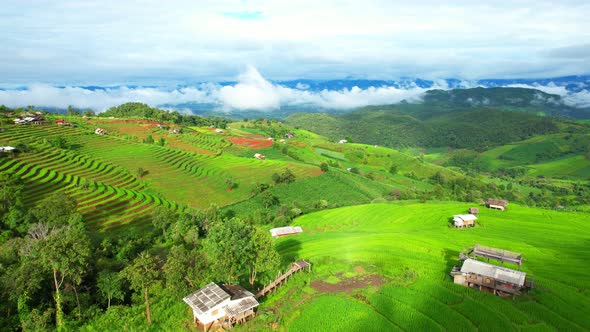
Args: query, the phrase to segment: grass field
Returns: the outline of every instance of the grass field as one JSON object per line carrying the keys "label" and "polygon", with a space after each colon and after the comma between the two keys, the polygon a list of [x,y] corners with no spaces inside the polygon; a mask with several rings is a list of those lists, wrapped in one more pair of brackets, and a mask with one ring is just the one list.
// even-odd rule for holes
{"label": "grass field", "polygon": [[[314,213],[296,219],[294,224],[303,226],[304,234],[277,240],[277,246],[287,261],[298,258],[305,258],[314,264],[312,276],[302,276],[285,289],[267,299],[268,304],[279,309],[284,330],[315,331],[365,330],[370,331],[397,330],[483,330],[490,331],[507,330],[585,330],[590,328],[590,272],[587,267],[590,254],[587,249],[590,232],[587,227],[587,215],[526,208],[512,205],[507,212],[482,210],[477,228],[461,230],[449,228],[449,217],[466,210],[469,204],[451,203],[435,203],[429,204],[402,203],[398,204],[376,204],[342,208]],[[525,260],[523,268],[536,283],[536,289],[516,299],[505,299],[455,285],[448,274],[462,249],[476,243],[493,246],[523,253]],[[324,291],[314,286],[314,280],[350,286],[338,292]],[[375,275],[384,277],[387,281],[379,286],[363,285],[362,280]],[[356,288],[346,280],[355,279],[361,287]]]}

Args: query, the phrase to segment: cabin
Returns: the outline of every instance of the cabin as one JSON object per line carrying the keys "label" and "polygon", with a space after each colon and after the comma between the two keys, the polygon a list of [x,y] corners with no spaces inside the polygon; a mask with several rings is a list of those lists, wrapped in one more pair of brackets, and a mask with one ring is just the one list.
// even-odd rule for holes
{"label": "cabin", "polygon": [[525,272],[515,270],[500,266],[494,265],[469,258],[464,261],[461,267],[455,267],[451,273],[455,284],[457,284],[500,296],[510,296],[521,295],[522,292],[530,288],[532,284],[527,282]]}
{"label": "cabin", "polygon": [[259,160],[265,160],[265,155],[259,154],[261,153],[256,153],[255,155],[254,153],[254,158],[258,159]]}
{"label": "cabin", "polygon": [[337,143],[342,144],[344,144],[348,142],[346,139],[342,139]]}
{"label": "cabin", "polygon": [[293,134],[290,132],[287,133],[283,136],[288,139],[291,139],[295,137],[294,134]]}
{"label": "cabin", "polygon": [[276,238],[286,236],[295,235],[303,232],[302,228],[298,226],[288,226],[286,227],[274,228],[270,230],[270,232],[273,238]]}
{"label": "cabin", "polygon": [[205,331],[215,326],[226,330],[230,329],[236,324],[244,322],[248,318],[254,316],[256,308],[259,304],[252,293],[238,285],[218,285],[212,282],[195,292],[183,298],[183,301],[193,309],[194,323]]}
{"label": "cabin", "polygon": [[16,149],[14,147],[10,146],[2,146],[4,147],[0,147],[0,152],[6,153],[11,152],[12,152]]}
{"label": "cabin", "polygon": [[180,130],[176,128],[175,128],[171,130],[170,129],[169,133],[174,134],[180,134]]}
{"label": "cabin", "polygon": [[267,139],[268,141],[272,141],[275,140],[271,137],[268,137]]}
{"label": "cabin", "polygon": [[477,220],[476,216],[472,214],[465,214],[463,215],[454,215],[453,218],[454,226],[457,228],[474,227],[475,225],[475,220]]}
{"label": "cabin", "polygon": [[280,139],[280,143],[286,144],[286,140],[284,139]]}
{"label": "cabin", "polygon": [[475,215],[479,214],[479,209],[475,207],[471,207],[468,209],[468,213],[471,214]]}
{"label": "cabin", "polygon": [[64,121],[66,120],[61,119],[56,119],[55,122],[55,124],[59,125],[63,125],[68,122]]}
{"label": "cabin", "polygon": [[216,129],[215,132],[220,134],[224,132],[223,131],[222,129]]}
{"label": "cabin", "polygon": [[489,198],[485,201],[485,205],[489,208],[499,210],[504,212],[508,204],[508,201],[500,199],[497,199]]}
{"label": "cabin", "polygon": [[493,259],[500,262],[502,265],[505,262],[511,263],[519,266],[520,268],[522,265],[523,258],[522,254],[502,249],[484,246],[479,244],[477,244],[472,247],[465,250],[460,253],[460,260],[465,260],[469,258],[475,259],[480,258],[484,258],[488,260]]}
{"label": "cabin", "polygon": [[107,131],[106,130],[101,128],[97,128],[95,131],[95,134],[100,135],[106,135],[107,133]]}

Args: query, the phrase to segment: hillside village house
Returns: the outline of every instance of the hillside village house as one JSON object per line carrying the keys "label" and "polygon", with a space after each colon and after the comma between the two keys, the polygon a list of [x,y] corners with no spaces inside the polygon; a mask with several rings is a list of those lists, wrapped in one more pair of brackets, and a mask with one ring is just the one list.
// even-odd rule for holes
{"label": "hillside village house", "polygon": [[455,266],[450,273],[454,280],[454,283],[486,292],[501,296],[509,296],[520,295],[523,291],[533,288],[533,282],[527,279],[527,273],[477,260],[479,258],[483,258],[488,260],[492,259],[502,263],[507,262],[521,266],[523,258],[521,254],[501,249],[483,246],[476,244],[476,245],[460,253],[459,260],[463,264],[460,266]]}
{"label": "hillside village house", "polygon": [[500,199],[488,198],[485,203],[485,205],[489,208],[504,211],[506,208],[508,204],[508,201]]}
{"label": "hillside village house", "polygon": [[346,139],[342,139],[337,143],[342,144],[344,144],[348,142]]}
{"label": "hillside village house", "polygon": [[270,232],[273,238],[282,237],[284,236],[295,235],[303,232],[302,228],[298,226],[286,226],[288,227],[283,227],[275,228],[271,229]]}
{"label": "hillside village house", "polygon": [[225,329],[231,328],[234,324],[243,322],[248,318],[255,314],[254,310],[259,304],[252,293],[238,285],[223,285],[219,286],[213,282],[195,292],[182,299],[192,308],[194,317],[194,322],[202,327],[204,331],[216,325]]}
{"label": "hillside village house", "polygon": [[100,135],[106,135],[107,133],[107,131],[106,130],[101,128],[97,128],[95,131],[95,134]]}
{"label": "hillside village house", "polygon": [[453,218],[454,225],[456,228],[473,227],[475,226],[475,220],[477,220],[476,216],[472,214],[465,214],[463,215],[454,215]]}
{"label": "hillside village house", "polygon": [[290,139],[294,138],[294,134],[293,134],[290,132],[287,133],[283,136],[288,139]]}
{"label": "hillside village house", "polygon": [[259,154],[261,153],[256,153],[255,155],[254,153],[254,158],[258,159],[259,160],[265,160],[265,155]]}
{"label": "hillside village house", "polygon": [[468,209],[468,213],[471,214],[475,214],[473,215],[479,214],[479,209],[475,207],[471,207]]}

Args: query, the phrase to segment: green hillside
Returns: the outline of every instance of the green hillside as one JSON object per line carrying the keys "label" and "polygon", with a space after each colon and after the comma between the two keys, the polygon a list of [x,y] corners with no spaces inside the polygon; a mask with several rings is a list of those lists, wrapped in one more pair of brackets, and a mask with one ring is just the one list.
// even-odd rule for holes
{"label": "green hillside", "polygon": [[[589,309],[584,247],[588,235],[585,227],[590,199],[587,124],[498,109],[457,109],[444,105],[430,110],[426,104],[372,107],[342,116],[296,114],[285,121],[266,119],[236,121],[167,112],[136,103],[123,104],[100,116],[59,116],[40,112],[46,121],[33,125],[14,125],[12,119],[28,113],[1,116],[0,146],[16,148],[0,151],[0,324],[5,331],[32,330],[132,331],[195,330],[190,309],[180,299],[211,282],[237,283],[256,293],[299,258],[312,262],[312,272],[295,275],[277,291],[263,298],[256,317],[236,330],[376,330],[582,330],[590,328],[585,312]],[[523,269],[534,278],[537,288],[512,301],[454,285],[448,274],[461,249],[476,243],[522,252],[526,259]],[[482,210],[476,228],[458,230],[450,227],[450,217],[490,197],[510,200],[508,212]],[[288,225],[303,226],[304,234],[271,240],[268,229]]]}
{"label": "green hillside", "polygon": [[[373,204],[319,212],[296,219],[294,224],[303,226],[305,233],[299,236],[277,240],[277,246],[282,254],[294,258],[304,258],[314,263],[314,273],[304,278],[309,282],[301,283],[267,300],[279,309],[286,329],[336,331],[353,325],[358,330],[514,330],[531,329],[584,330],[590,325],[586,312],[590,309],[587,293],[590,280],[584,262],[589,258],[585,249],[588,233],[583,214],[543,211],[512,205],[507,213],[484,209],[478,217],[478,226],[473,229],[459,230],[449,227],[449,216],[467,210],[468,204],[447,203],[409,204]],[[536,288],[524,296],[513,299],[501,299],[453,284],[449,271],[457,262],[459,251],[476,243],[484,244],[523,253],[526,260],[522,269],[535,280]],[[318,280],[333,285],[344,285],[339,291],[321,290]],[[363,280],[375,280],[378,275],[386,282],[379,286],[363,284]],[[282,297],[286,292],[297,305],[291,305]],[[358,287],[346,281],[351,279],[358,281]]]}

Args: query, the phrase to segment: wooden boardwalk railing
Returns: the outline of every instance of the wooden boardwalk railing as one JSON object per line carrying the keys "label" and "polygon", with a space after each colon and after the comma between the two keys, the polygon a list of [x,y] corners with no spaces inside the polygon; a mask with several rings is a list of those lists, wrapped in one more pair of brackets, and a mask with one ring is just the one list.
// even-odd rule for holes
{"label": "wooden boardwalk railing", "polygon": [[286,272],[278,277],[272,282],[266,286],[255,295],[255,298],[258,299],[263,296],[271,292],[279,286],[285,281],[286,281],[288,277],[297,272],[305,268],[311,269],[311,264],[304,260],[300,260],[291,264],[291,268]]}

